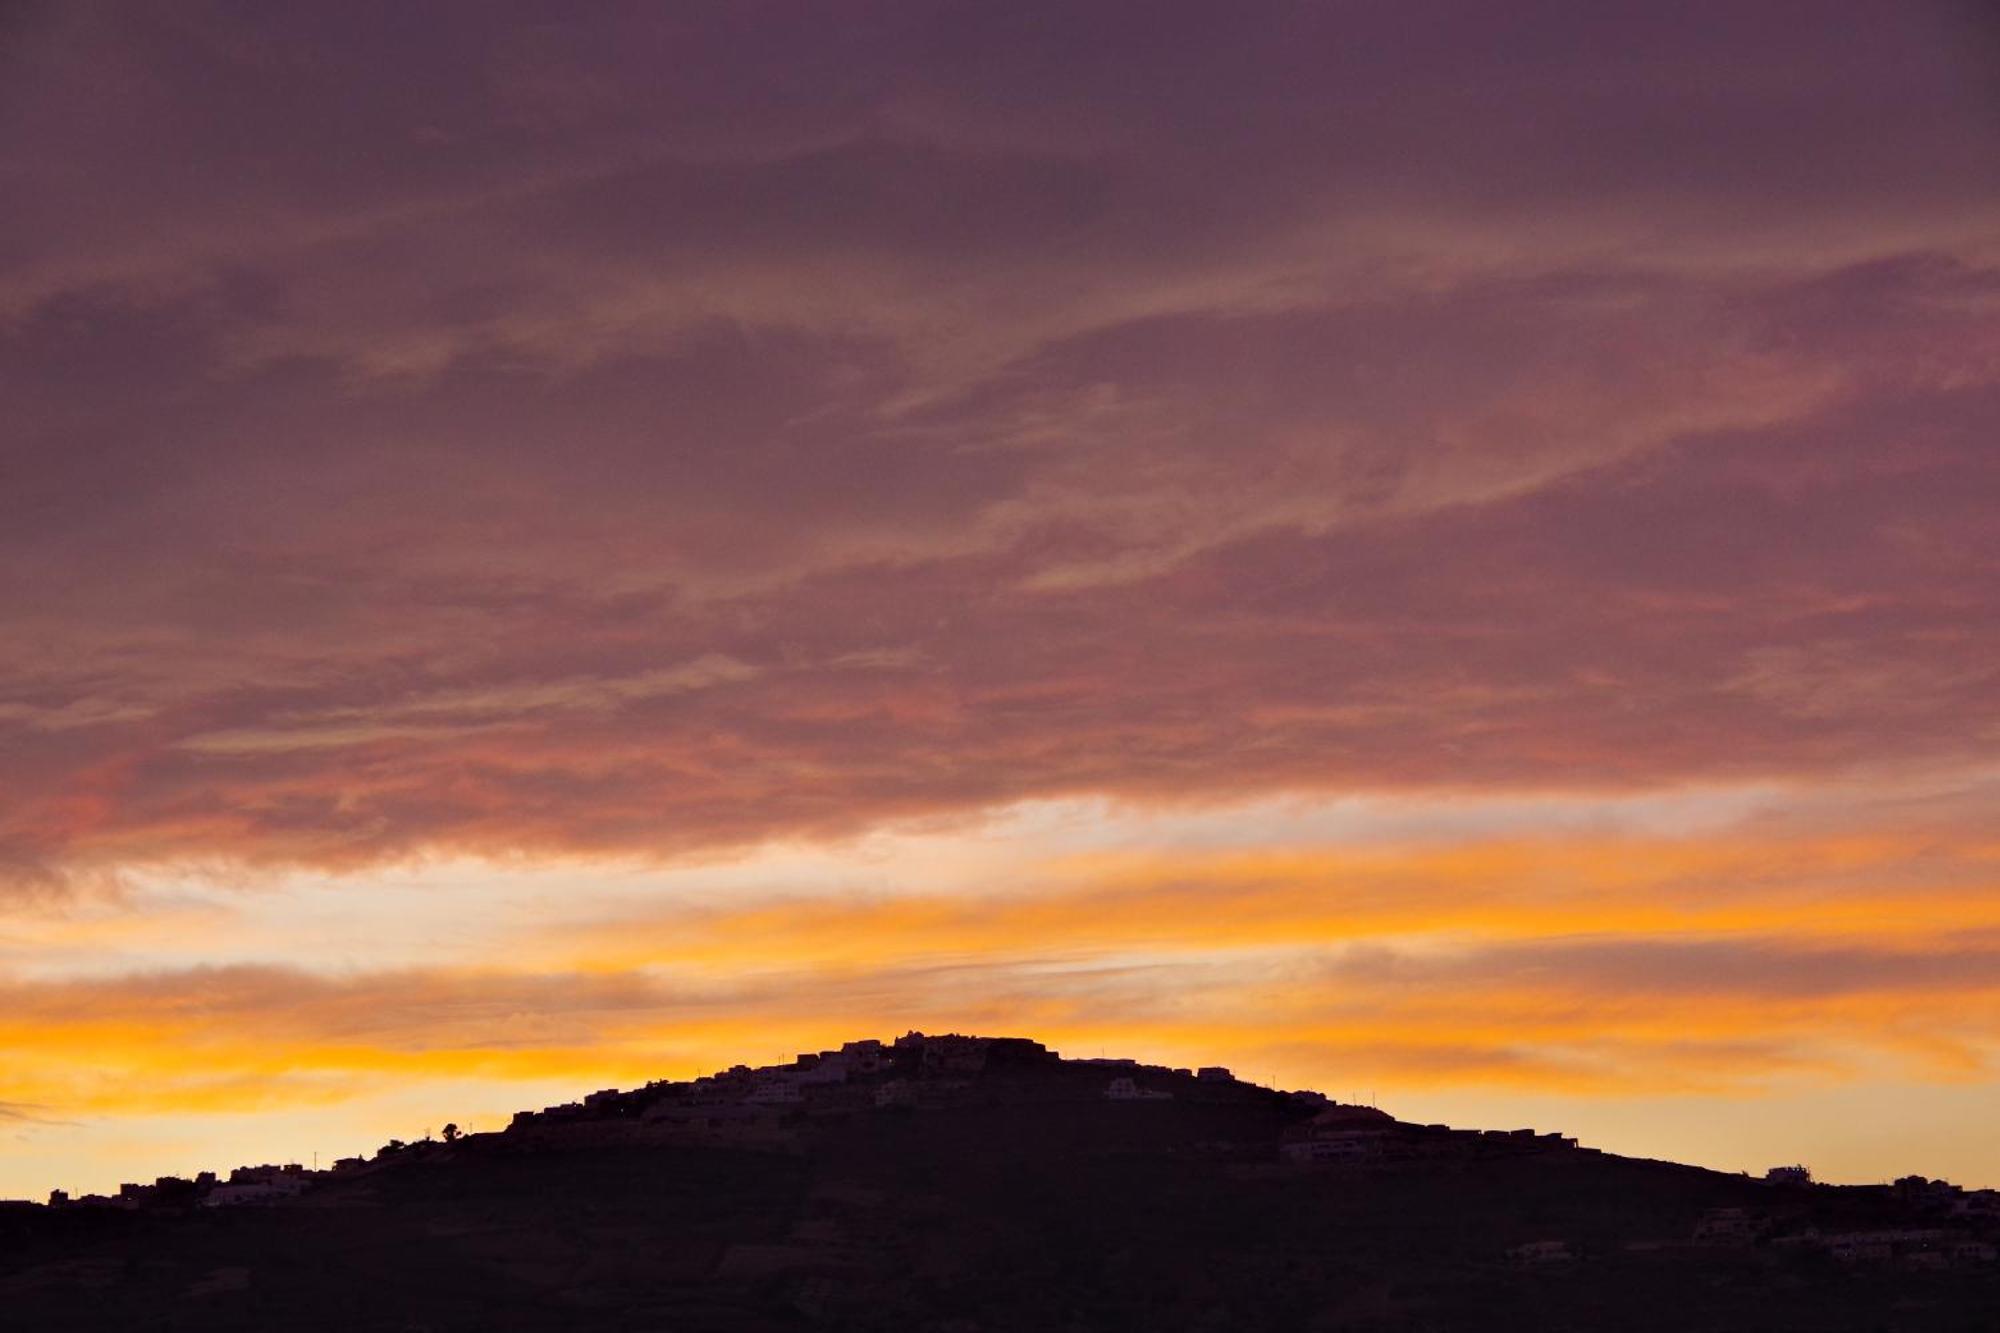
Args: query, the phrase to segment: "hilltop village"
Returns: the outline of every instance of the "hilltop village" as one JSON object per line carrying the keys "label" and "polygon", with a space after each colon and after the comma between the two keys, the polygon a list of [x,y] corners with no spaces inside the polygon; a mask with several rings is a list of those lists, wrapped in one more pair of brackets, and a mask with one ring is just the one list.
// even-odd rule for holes
{"label": "hilltop village", "polygon": [[92,1330],[519,1330],[920,1330],[948,1333],[1264,1328],[1359,1333],[1476,1329],[1483,1333],[1675,1333],[1709,1328],[1816,1333],[1964,1333],[2000,1310],[2000,1194],[1914,1177],[1876,1187],[1816,1185],[1802,1165],[1753,1177],[1597,1152],[1555,1132],[1410,1124],[1373,1107],[1255,1085],[1222,1068],[1173,1068],[1117,1059],[1064,1059],[1033,1040],[911,1033],[681,1081],[663,1081],[523,1113],[497,1132],[428,1136],[314,1170],[290,1163],[126,1185],[117,1194],[0,1206],[0,1307],[18,1326]]}
{"label": "hilltop village", "polygon": [[223,1177],[213,1172],[124,1184],[116,1195],[52,1193],[51,1207],[207,1208],[273,1204],[298,1199],[322,1183],[362,1177],[378,1169],[475,1147],[514,1151],[655,1144],[709,1144],[788,1152],[802,1151],[826,1127],[860,1114],[939,1111],[1000,1101],[1046,1104],[1085,1098],[1136,1104],[1182,1101],[1210,1105],[1250,1101],[1290,1113],[1276,1143],[1222,1141],[1206,1145],[1211,1152],[1269,1158],[1289,1165],[1590,1151],[1568,1136],[1525,1129],[1480,1131],[1402,1122],[1373,1107],[1340,1104],[1313,1090],[1279,1092],[1237,1080],[1226,1067],[1174,1068],[1123,1058],[1064,1059],[1033,1039],[911,1032],[892,1041],[858,1039],[833,1050],[801,1053],[789,1064],[755,1067],[740,1064],[690,1081],[656,1081],[632,1090],[604,1089],[576,1101],[516,1113],[506,1130],[467,1136],[448,1124],[441,1139],[387,1142],[373,1157],[341,1158],[324,1171],[297,1164],[239,1166]]}
{"label": "hilltop village", "polygon": [[[1121,1107],[1132,1148],[1144,1148],[1157,1128],[1146,1113],[1167,1108],[1214,1116],[1218,1134],[1170,1144],[1170,1151],[1228,1163],[1239,1172],[1338,1173],[1392,1168],[1399,1164],[1531,1159],[1550,1163],[1601,1155],[1570,1137],[1532,1129],[1474,1130],[1400,1121],[1374,1107],[1338,1103],[1315,1091],[1277,1091],[1239,1080],[1223,1067],[1175,1068],[1116,1058],[1065,1059],[1033,1039],[911,1032],[891,1041],[863,1039],[766,1067],[739,1065],[689,1081],[656,1081],[631,1090],[605,1089],[570,1103],[517,1113],[502,1132],[466,1135],[447,1125],[442,1138],[385,1144],[372,1158],[344,1158],[322,1171],[295,1164],[237,1167],[224,1178],[212,1173],[127,1184],[114,1196],[52,1194],[50,1208],[162,1212],[286,1205],[337,1207],[367,1201],[366,1181],[386,1170],[483,1156],[676,1146],[799,1155],[856,1121],[1001,1109],[1042,1118],[1080,1104],[1103,1104],[1114,1116],[1105,1126],[1116,1141]],[[1854,1187],[1879,1202],[1877,1226],[1827,1230],[1814,1222],[1810,1172],[1793,1164],[1771,1168],[1761,1181],[1763,1200],[1705,1209],[1682,1236],[1633,1239],[1623,1248],[1636,1253],[1681,1247],[1786,1249],[1823,1253],[1843,1263],[1933,1268],[1993,1265],[2000,1252],[2000,1190],[1970,1190],[1912,1175],[1886,1187]],[[1586,1259],[1588,1247],[1556,1235],[1508,1246],[1504,1258],[1515,1265],[1558,1268]]]}
{"label": "hilltop village", "polygon": [[1288,1108],[1297,1115],[1276,1146],[1277,1157],[1291,1163],[1578,1148],[1574,1139],[1531,1131],[1468,1131],[1405,1124],[1374,1108],[1337,1104],[1316,1091],[1277,1092],[1238,1081],[1226,1067],[1174,1068],[1115,1058],[1066,1060],[1032,1039],[908,1033],[892,1042],[860,1039],[828,1051],[801,1053],[791,1064],[756,1068],[741,1065],[687,1083],[661,1082],[630,1091],[604,1090],[573,1103],[516,1114],[506,1133],[530,1141],[614,1143],[652,1140],[709,1141],[798,1150],[822,1122],[870,1112],[937,1111],[998,1100],[1042,1103],[1091,1099],[1132,1104],[1183,1101],[1221,1105],[1247,1099]]}

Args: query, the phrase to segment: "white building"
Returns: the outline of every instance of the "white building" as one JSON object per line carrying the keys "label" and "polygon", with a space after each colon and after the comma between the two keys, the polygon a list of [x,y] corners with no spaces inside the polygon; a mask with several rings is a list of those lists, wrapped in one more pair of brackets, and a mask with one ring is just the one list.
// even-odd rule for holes
{"label": "white building", "polygon": [[851,1070],[849,1057],[843,1051],[823,1055],[812,1065],[801,1070],[796,1076],[801,1084],[843,1084],[848,1081]]}
{"label": "white building", "polygon": [[873,1039],[847,1042],[842,1046],[840,1054],[845,1057],[849,1068],[854,1074],[871,1075],[882,1071],[887,1063],[881,1041]]}
{"label": "white building", "polygon": [[1122,1076],[1111,1080],[1105,1093],[1106,1099],[1117,1101],[1158,1101],[1171,1100],[1173,1095],[1168,1092],[1140,1088],[1134,1079],[1128,1076]]}
{"label": "white building", "polygon": [[1378,1131],[1361,1130],[1332,1133],[1284,1143],[1280,1148],[1281,1154],[1288,1160],[1296,1162],[1349,1161],[1377,1158],[1384,1154],[1383,1135]]}
{"label": "white building", "polygon": [[874,1105],[878,1108],[884,1108],[913,1106],[916,1102],[916,1088],[906,1080],[896,1079],[882,1084],[874,1090]]}
{"label": "white building", "polygon": [[1765,1226],[1763,1217],[1739,1206],[1708,1209],[1698,1221],[1693,1232],[1693,1239],[1699,1242],[1722,1244],[1743,1244],[1755,1239]]}
{"label": "white building", "polygon": [[803,1092],[798,1082],[791,1079],[774,1077],[758,1081],[744,1099],[748,1103],[758,1105],[795,1105],[803,1102]]}

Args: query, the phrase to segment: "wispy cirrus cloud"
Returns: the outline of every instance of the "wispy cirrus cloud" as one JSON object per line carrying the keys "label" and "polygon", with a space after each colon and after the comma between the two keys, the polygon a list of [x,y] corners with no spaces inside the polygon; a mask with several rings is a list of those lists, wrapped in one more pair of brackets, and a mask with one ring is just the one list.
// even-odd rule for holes
{"label": "wispy cirrus cloud", "polygon": [[0,1102],[0,1120],[32,1125],[49,1125],[67,1127],[77,1127],[79,1122],[56,1118],[49,1113],[49,1108],[33,1104]]}
{"label": "wispy cirrus cloud", "polygon": [[[1058,588],[994,585],[1012,565],[984,556],[820,572],[794,585],[698,605],[655,594],[487,592],[436,619],[420,583],[344,609],[339,591],[309,612],[308,639],[267,646],[253,626],[217,626],[249,678],[209,675],[218,640],[163,642],[131,685],[145,716],[25,735],[0,762],[27,798],[0,817],[24,864],[92,866],[112,857],[351,863],[434,847],[469,852],[486,845],[624,853],[859,829],[877,821],[1056,794],[1219,797],[1287,789],[1629,787],[1706,778],[1833,778],[1867,764],[1967,763],[1995,728],[1987,533],[1991,454],[1975,435],[1981,397],[1927,406],[1921,456],[1879,470],[1865,461],[1871,431],[1844,414],[1749,437],[1730,432],[1503,500],[1308,532],[1288,525],[1232,540],[1144,579]],[[32,708],[63,708],[62,667],[37,666]],[[79,653],[99,676],[136,647]],[[1885,411],[1884,431],[1915,421],[1907,406]],[[374,639],[343,623],[362,614],[383,626]]]}
{"label": "wispy cirrus cloud", "polygon": [[357,705],[275,715],[269,727],[197,734],[180,743],[189,750],[220,755],[339,748],[383,741],[433,741],[541,719],[551,714],[575,713],[614,714],[630,704],[756,677],[759,669],[716,653],[686,663],[615,678],[585,676],[487,687],[439,690],[369,706]]}

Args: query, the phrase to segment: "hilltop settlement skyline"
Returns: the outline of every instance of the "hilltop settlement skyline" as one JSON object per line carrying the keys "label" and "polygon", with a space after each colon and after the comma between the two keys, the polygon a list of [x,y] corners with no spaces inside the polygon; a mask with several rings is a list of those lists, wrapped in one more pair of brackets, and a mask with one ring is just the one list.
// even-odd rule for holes
{"label": "hilltop settlement skyline", "polygon": [[1558,1132],[1406,1123],[1376,1108],[1254,1086],[1219,1066],[1175,1070],[1116,1056],[1065,1060],[1032,1039],[910,1033],[894,1040],[858,1039],[763,1069],[740,1065],[687,1082],[658,1082],[517,1114],[504,1130],[403,1141],[317,1169],[277,1164],[127,1185],[112,1197],[54,1195],[47,1206],[0,1205],[0,1301],[35,1325],[57,1317],[65,1328],[205,1329],[390,1327],[627,1329],[646,1319],[685,1329],[981,1327],[1261,1327],[1561,1329],[1844,1328],[1961,1329],[2000,1297],[2000,1194],[1911,1175],[1881,1187],[1821,1186],[1796,1163],[1751,1178],[1604,1154]]}
{"label": "hilltop settlement skyline", "polygon": [[[318,1183],[353,1178],[430,1149],[502,1134],[515,1148],[571,1149],[609,1144],[704,1144],[795,1153],[807,1144],[815,1124],[865,1111],[937,1110],[975,1102],[974,1079],[996,1058],[1000,1067],[1071,1065],[1106,1077],[1101,1095],[1113,1103],[1172,1101],[1171,1086],[1192,1080],[1210,1094],[1226,1087],[1252,1090],[1311,1114],[1276,1143],[1276,1159],[1286,1163],[1368,1165],[1401,1158],[1461,1159],[1522,1153],[1601,1152],[1562,1132],[1531,1129],[1455,1129],[1442,1123],[1406,1124],[1372,1104],[1345,1104],[1317,1090],[1269,1090],[1223,1066],[1175,1068],[1123,1056],[1065,1057],[1030,1038],[910,1032],[892,1040],[865,1038],[763,1067],[740,1063],[686,1080],[654,1079],[635,1089],[604,1088],[548,1107],[514,1111],[503,1129],[481,1134],[450,1121],[411,1140],[393,1138],[372,1153],[336,1158],[325,1168],[295,1160],[123,1182],[111,1193],[52,1188],[47,1206],[134,1209],[271,1205],[300,1198]],[[1909,1174],[1896,1182],[1921,1181],[1931,1199],[1968,1200],[1965,1216],[2000,1220],[2000,1188],[1966,1188]],[[1811,1167],[1791,1162],[1766,1169],[1761,1179],[1777,1186],[1812,1183]]]}

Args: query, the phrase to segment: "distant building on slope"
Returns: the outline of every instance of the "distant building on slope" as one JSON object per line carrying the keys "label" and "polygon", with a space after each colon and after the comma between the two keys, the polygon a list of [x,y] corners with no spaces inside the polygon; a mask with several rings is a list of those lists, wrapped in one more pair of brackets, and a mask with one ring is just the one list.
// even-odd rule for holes
{"label": "distant building on slope", "polygon": [[1104,1094],[1107,1100],[1120,1101],[1156,1101],[1173,1100],[1173,1093],[1140,1088],[1131,1076],[1121,1076],[1111,1080]]}
{"label": "distant building on slope", "polygon": [[1566,1240],[1538,1240],[1515,1246],[1508,1251],[1508,1256],[1513,1262],[1526,1266],[1535,1266],[1573,1262],[1575,1255]]}

